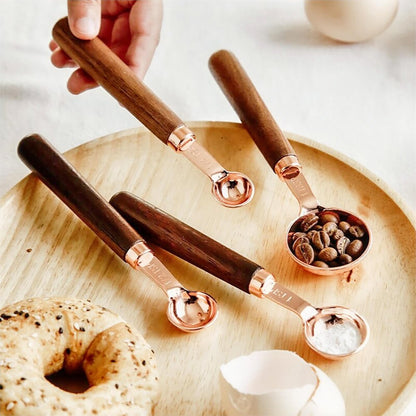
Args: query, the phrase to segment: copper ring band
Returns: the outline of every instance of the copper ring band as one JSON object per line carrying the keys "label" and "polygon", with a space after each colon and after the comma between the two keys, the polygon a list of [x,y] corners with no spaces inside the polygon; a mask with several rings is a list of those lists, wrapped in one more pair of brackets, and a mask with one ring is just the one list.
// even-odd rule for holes
{"label": "copper ring band", "polygon": [[282,179],[289,179],[297,176],[301,170],[301,166],[298,159],[295,155],[290,155],[282,158],[277,162],[274,168],[275,173]]}
{"label": "copper ring band", "polygon": [[187,126],[183,125],[176,128],[170,135],[168,139],[167,144],[171,147],[176,151],[186,150],[195,140],[195,135]]}
{"label": "copper ring band", "polygon": [[249,293],[261,298],[265,294],[269,293],[272,289],[275,282],[274,276],[269,272],[264,269],[258,268],[254,273],[249,284]]}
{"label": "copper ring band", "polygon": [[143,256],[148,257],[148,254],[151,254],[151,257],[153,257],[153,253],[151,249],[147,245],[144,241],[138,241],[132,245],[126,253],[124,258],[127,263],[132,267],[136,269],[141,266],[141,260]]}

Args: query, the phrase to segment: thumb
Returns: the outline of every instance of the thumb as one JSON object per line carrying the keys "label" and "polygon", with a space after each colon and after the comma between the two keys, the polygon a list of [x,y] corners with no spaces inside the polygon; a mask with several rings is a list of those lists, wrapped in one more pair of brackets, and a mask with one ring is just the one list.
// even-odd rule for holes
{"label": "thumb", "polygon": [[100,29],[101,15],[101,4],[100,0],[68,0],[68,15],[69,25],[72,32],[78,38],[86,40],[95,38],[98,34]]}

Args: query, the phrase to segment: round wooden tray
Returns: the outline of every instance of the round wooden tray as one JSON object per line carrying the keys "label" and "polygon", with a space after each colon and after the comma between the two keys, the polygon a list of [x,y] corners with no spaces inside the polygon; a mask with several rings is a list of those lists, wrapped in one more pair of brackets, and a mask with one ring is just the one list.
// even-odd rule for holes
{"label": "round wooden tray", "polygon": [[[364,351],[346,360],[335,362],[325,360],[309,349],[303,340],[301,322],[296,315],[268,301],[250,296],[157,248],[157,254],[186,288],[207,291],[218,300],[220,311],[219,318],[213,326],[199,333],[182,334],[166,320],[166,296],[144,275],[131,269],[117,257],[61,202],[38,180],[30,175],[15,186],[0,201],[0,306],[28,297],[41,296],[63,296],[87,298],[120,314],[140,330],[155,350],[161,377],[162,396],[154,415],[219,415],[221,411],[218,379],[220,365],[236,356],[263,349],[289,349],[321,368],[337,383],[345,399],[348,415],[398,415],[410,400],[416,389],[416,294],[415,221],[398,200],[381,189],[379,181],[363,168],[335,153],[299,136],[288,134],[303,166],[305,175],[322,205],[347,209],[364,218],[373,231],[374,243],[371,252],[359,267],[349,274],[332,277],[319,277],[306,273],[290,259],[283,246],[288,223],[298,215],[297,201],[273,173],[241,125],[221,122],[195,122],[188,125],[197,133],[197,138],[227,169],[241,171],[249,175],[256,185],[256,196],[247,207],[227,210],[216,202],[210,192],[210,181],[185,159],[158,141],[146,129],[124,131],[98,139],[67,152],[66,156],[83,175],[108,199],[117,191],[127,189],[265,267],[285,285],[317,306],[342,305],[355,309],[366,317],[371,327],[371,339]],[[59,138],[47,137],[56,146]]]}

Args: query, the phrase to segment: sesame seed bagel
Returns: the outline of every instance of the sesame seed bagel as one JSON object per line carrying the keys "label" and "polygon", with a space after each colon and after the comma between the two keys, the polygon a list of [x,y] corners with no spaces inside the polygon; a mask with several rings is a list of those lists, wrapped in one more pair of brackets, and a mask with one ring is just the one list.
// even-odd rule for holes
{"label": "sesame seed bagel", "polygon": [[[143,416],[151,415],[159,395],[157,374],[154,353],[138,331],[126,324],[118,315],[84,300],[59,298],[36,298],[25,300],[6,307],[0,310],[0,415],[5,416],[77,416],[88,415],[117,416]],[[62,369],[68,373],[84,371],[89,383],[89,388],[83,393],[71,393],[63,390],[49,382],[45,377]]]}

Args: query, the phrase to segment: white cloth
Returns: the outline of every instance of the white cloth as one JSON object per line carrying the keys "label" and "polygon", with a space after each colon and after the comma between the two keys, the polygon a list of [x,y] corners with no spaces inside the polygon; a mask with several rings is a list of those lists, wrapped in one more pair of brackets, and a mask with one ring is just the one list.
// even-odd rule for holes
{"label": "white cloth", "polygon": [[[282,128],[308,137],[333,148],[365,166],[396,192],[412,210],[416,211],[416,3],[412,0],[403,0],[393,24],[381,35],[363,44],[340,44],[321,36],[308,25],[301,0],[230,0],[219,2],[208,0],[166,0],[161,40],[145,82],[184,120],[239,120],[211,76],[207,64],[209,55],[220,48],[231,49],[241,61]],[[98,137],[140,124],[101,88],[74,97],[66,91],[66,80],[70,70],[58,70],[50,64],[48,44],[52,27],[55,21],[66,14],[66,0],[0,0],[0,196],[29,172],[16,155],[17,142],[26,134],[37,132],[49,139],[62,151]],[[416,403],[406,415],[416,415]]]}

